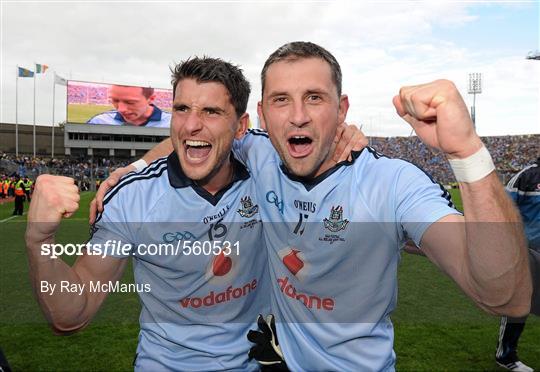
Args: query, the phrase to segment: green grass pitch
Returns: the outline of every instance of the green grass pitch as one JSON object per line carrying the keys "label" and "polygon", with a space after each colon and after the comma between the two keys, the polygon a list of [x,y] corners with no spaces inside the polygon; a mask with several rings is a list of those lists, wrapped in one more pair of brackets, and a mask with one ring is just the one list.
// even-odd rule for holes
{"label": "green grass pitch", "polygon": [[[139,302],[136,294],[113,293],[108,298],[92,323],[85,330],[70,336],[58,336],[53,334],[43,318],[30,287],[24,243],[25,216],[9,219],[13,207],[12,203],[0,205],[0,343],[14,371],[71,371],[86,370],[127,371],[132,370],[132,363],[137,343]],[[423,257],[404,254],[399,271],[399,299],[397,309],[392,316],[395,327],[395,347],[398,371],[473,371],[500,370],[494,363],[494,354],[498,331],[498,319],[482,313],[460,292],[454,284]],[[84,242],[88,235],[87,213],[92,194],[83,193],[80,209],[73,218],[63,221],[57,240],[62,243]],[[530,317],[520,342],[519,353],[523,361],[540,370],[540,318]],[[132,268],[128,267],[122,280],[129,282],[133,280]],[[454,200],[460,205],[459,195],[454,192]]]}
{"label": "green grass pitch", "polygon": [[67,121],[70,123],[86,123],[89,119],[98,114],[107,111],[114,109],[113,105],[100,105],[78,104],[70,104],[67,108]]}

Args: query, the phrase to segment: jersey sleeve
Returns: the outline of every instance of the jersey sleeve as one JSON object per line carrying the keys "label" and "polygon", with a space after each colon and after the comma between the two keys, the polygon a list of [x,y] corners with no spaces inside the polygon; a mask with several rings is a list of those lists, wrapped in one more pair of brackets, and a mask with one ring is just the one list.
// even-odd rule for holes
{"label": "jersey sleeve", "polygon": [[513,176],[508,183],[505,188],[505,190],[510,198],[519,206],[519,186],[520,176],[523,172],[519,172],[519,173]]}
{"label": "jersey sleeve", "polygon": [[529,247],[535,250],[540,250],[540,167],[533,165],[525,168],[512,178],[509,182],[506,188],[507,193],[514,201],[519,211],[524,223],[525,233],[528,241]]}
{"label": "jersey sleeve", "polygon": [[[130,205],[126,199],[126,192],[121,192],[111,198],[108,203],[104,205],[104,210],[98,217],[91,229],[90,248],[95,254],[104,255],[120,258],[125,258],[131,256],[135,250],[136,234],[137,226],[141,223],[131,222],[128,213]],[[136,216],[131,216],[131,221],[136,221]]]}
{"label": "jersey sleeve", "polygon": [[233,151],[238,160],[239,160],[251,170],[259,169],[275,151],[268,136],[267,132],[257,129],[250,129],[242,139],[233,141]]}
{"label": "jersey sleeve", "polygon": [[417,246],[420,246],[420,242],[424,233],[430,225],[446,215],[455,214],[460,214],[455,208],[451,200],[450,194],[443,186],[437,183],[426,173],[414,165],[405,162],[405,164],[400,170],[396,188],[396,221],[400,224],[403,234],[402,238],[407,237],[413,240]]}

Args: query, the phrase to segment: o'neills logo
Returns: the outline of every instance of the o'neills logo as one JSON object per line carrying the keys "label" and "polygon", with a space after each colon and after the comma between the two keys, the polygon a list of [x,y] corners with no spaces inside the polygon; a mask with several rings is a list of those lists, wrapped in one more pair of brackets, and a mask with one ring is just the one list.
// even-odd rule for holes
{"label": "o'neills logo", "polygon": [[203,297],[187,297],[183,299],[179,300],[181,307],[185,308],[190,307],[195,308],[206,307],[210,307],[222,303],[227,302],[246,296],[250,293],[256,289],[257,284],[257,280],[253,279],[251,282],[244,285],[242,287],[234,288],[230,285],[224,292],[217,292],[211,291],[207,296]]}
{"label": "o'neills logo", "polygon": [[278,282],[281,291],[287,296],[293,299],[295,299],[303,303],[306,307],[310,309],[314,308],[317,309],[321,309],[329,311],[333,310],[335,304],[333,298],[321,298],[315,295],[310,295],[303,293],[297,292],[296,288],[291,284],[290,285],[288,276],[283,278],[278,278],[277,282]]}

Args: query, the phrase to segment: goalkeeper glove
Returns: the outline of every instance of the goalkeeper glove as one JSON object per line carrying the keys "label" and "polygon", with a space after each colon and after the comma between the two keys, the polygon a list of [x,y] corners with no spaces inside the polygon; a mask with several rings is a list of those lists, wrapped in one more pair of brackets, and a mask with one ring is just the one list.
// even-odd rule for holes
{"label": "goalkeeper glove", "polygon": [[257,319],[257,323],[259,330],[249,330],[247,337],[249,341],[256,344],[249,350],[249,359],[254,358],[261,366],[261,371],[289,371],[289,370],[284,360],[282,352],[278,342],[274,316],[271,314],[267,316],[266,321],[260,313]]}

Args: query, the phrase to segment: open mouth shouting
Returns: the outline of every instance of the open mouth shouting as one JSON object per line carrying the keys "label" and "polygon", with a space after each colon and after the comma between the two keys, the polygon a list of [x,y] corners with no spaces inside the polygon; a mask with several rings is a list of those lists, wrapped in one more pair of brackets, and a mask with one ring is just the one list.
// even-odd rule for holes
{"label": "open mouth shouting", "polygon": [[287,146],[289,153],[292,157],[297,158],[308,156],[313,150],[313,140],[309,136],[305,135],[300,135],[296,134],[288,137],[287,142]]}
{"label": "open mouth shouting", "polygon": [[212,148],[211,144],[205,141],[199,140],[186,140],[184,143],[186,150],[187,159],[193,163],[201,163],[205,161],[208,157],[210,153]]}

